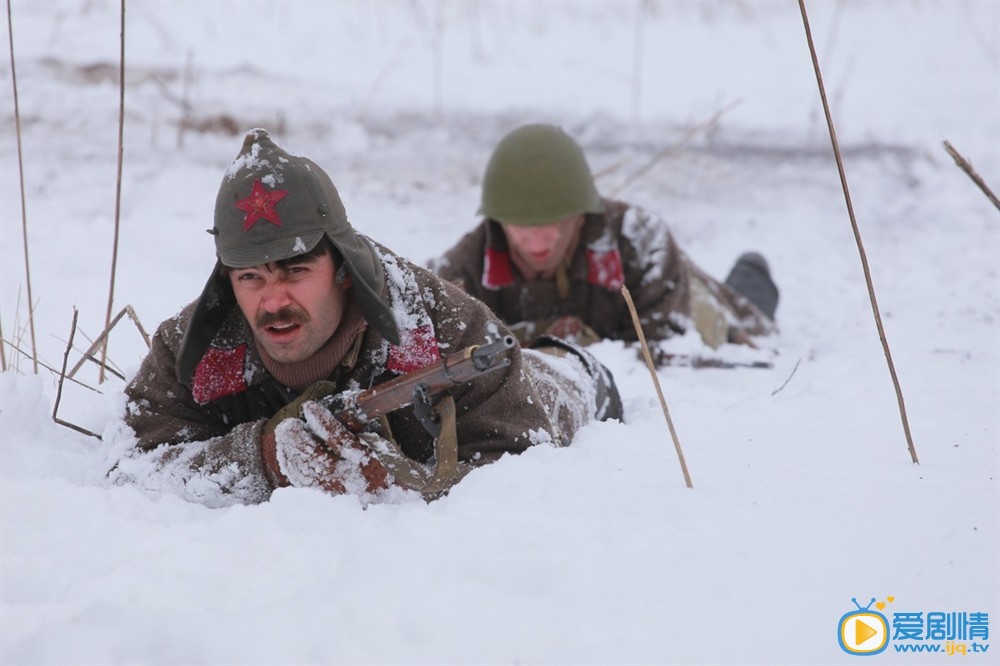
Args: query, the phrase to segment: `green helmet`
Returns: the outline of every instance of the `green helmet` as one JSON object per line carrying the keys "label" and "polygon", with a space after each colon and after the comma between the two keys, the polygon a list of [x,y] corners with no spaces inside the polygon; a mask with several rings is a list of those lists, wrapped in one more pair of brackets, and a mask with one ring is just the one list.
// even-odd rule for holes
{"label": "green helmet", "polygon": [[370,241],[356,233],[349,222],[341,199],[329,176],[311,160],[289,154],[274,143],[263,128],[248,131],[240,152],[225,174],[216,199],[213,233],[218,261],[197,304],[184,338],[177,362],[178,377],[188,382],[215,334],[235,304],[235,296],[221,267],[240,268],[279,261],[310,252],[325,236],[339,252],[352,281],[351,285],[366,320],[390,342],[399,344],[398,328],[390,307],[383,297],[385,274],[378,254]]}
{"label": "green helmet", "polygon": [[543,124],[529,124],[512,131],[503,138],[493,152],[484,174],[480,213],[488,218],[507,224],[522,226],[534,226],[548,224],[583,213],[603,213],[603,206],[581,147],[558,126]]}

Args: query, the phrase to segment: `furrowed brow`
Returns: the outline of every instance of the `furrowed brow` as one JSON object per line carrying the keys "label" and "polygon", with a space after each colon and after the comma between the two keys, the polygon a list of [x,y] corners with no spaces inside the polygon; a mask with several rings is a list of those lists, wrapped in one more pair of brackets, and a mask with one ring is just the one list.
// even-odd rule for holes
{"label": "furrowed brow", "polygon": [[278,262],[276,264],[279,269],[283,269],[295,266],[314,263],[318,261],[319,257],[306,255],[300,255]]}

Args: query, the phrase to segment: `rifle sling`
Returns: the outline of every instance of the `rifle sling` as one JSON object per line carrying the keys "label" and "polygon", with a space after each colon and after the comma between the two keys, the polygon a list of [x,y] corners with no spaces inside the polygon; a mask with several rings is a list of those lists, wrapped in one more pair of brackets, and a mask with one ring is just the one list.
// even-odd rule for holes
{"label": "rifle sling", "polygon": [[458,471],[457,438],[456,425],[456,410],[454,400],[450,395],[445,395],[434,409],[438,414],[441,431],[435,442],[435,451],[436,465],[432,476],[420,491],[425,494],[436,494],[447,490],[457,481]]}

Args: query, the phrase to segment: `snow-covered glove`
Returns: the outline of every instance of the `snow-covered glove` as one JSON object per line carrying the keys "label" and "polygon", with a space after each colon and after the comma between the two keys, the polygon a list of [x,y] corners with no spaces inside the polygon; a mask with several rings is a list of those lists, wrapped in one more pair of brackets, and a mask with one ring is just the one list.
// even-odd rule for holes
{"label": "snow-covered glove", "polygon": [[747,331],[731,326],[728,332],[728,342],[734,344],[739,344],[748,346],[752,348],[759,348]]}
{"label": "snow-covered glove", "polygon": [[380,459],[375,449],[384,441],[374,435],[358,436],[338,421],[328,409],[316,401],[310,400],[301,403],[299,418],[286,418],[277,423],[271,436],[262,433],[265,465],[274,486],[316,487],[332,494],[368,494],[387,489],[394,482],[394,477]]}
{"label": "snow-covered glove", "polygon": [[261,434],[262,454],[266,474],[273,487],[298,486],[315,486],[336,494],[348,492],[371,492],[388,487],[392,480],[385,467],[370,455],[369,445],[335,418],[332,413],[317,401],[337,392],[336,385],[328,381],[319,381],[310,386],[296,399],[281,409],[264,424]]}
{"label": "snow-covered glove", "polygon": [[280,478],[280,473],[275,456],[275,431],[279,423],[287,419],[298,419],[302,417],[302,404],[308,401],[317,400],[336,393],[336,384],[323,380],[313,384],[294,400],[280,409],[269,419],[265,423],[261,432],[262,452],[266,474],[273,487],[288,486],[287,479]]}
{"label": "snow-covered glove", "polygon": [[[320,381],[311,386],[298,398],[281,409],[263,425],[261,437],[265,473],[273,487],[298,486],[318,487],[335,494],[349,493],[354,494],[371,493],[394,485],[409,489],[423,490],[432,474],[426,466],[406,456],[396,443],[369,432],[356,434],[339,421],[329,410],[317,401],[337,392],[336,385],[327,381]],[[452,414],[450,430],[454,433],[454,418]]]}
{"label": "snow-covered glove", "polygon": [[556,337],[569,341],[581,346],[586,346],[597,342],[601,340],[600,336],[590,327],[583,322],[580,318],[574,316],[568,315],[557,319],[545,329],[544,333]]}

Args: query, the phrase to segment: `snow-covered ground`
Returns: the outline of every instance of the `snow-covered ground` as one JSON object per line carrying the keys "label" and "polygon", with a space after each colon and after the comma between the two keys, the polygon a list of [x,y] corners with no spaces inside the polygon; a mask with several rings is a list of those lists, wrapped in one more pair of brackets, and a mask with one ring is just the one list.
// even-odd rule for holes
{"label": "snow-covered ground", "polygon": [[[852,663],[837,641],[840,617],[875,597],[890,623],[890,645],[873,663],[941,663],[946,654],[897,653],[897,645],[947,646],[947,641],[895,637],[908,613],[987,613],[989,633],[959,640],[969,663],[997,663],[1000,622],[1000,453],[1000,214],[941,148],[946,139],[970,159],[994,192],[1000,192],[1000,4],[996,0],[813,2],[807,4],[857,214],[921,464],[912,465],[836,171],[797,2],[429,2],[129,2],[126,9],[126,97],[121,222],[113,312],[131,304],[148,331],[197,296],[214,260],[209,228],[217,187],[247,128],[267,126],[280,144],[323,165],[337,183],[355,227],[420,263],[434,257],[475,223],[482,169],[496,140],[523,121],[559,122],[584,145],[601,189],[663,214],[692,258],[720,278],[745,248],[763,251],[782,290],[773,370],[663,368],[659,374],[695,485],[687,490],[647,370],[622,343],[602,342],[594,351],[612,368],[625,399],[627,423],[592,424],[566,449],[539,448],[476,471],[440,501],[368,506],[306,490],[282,489],[265,505],[214,509],[105,484],[105,444],[52,422],[57,379],[6,345],[0,397],[0,663]],[[113,242],[118,112],[119,3],[111,1],[12,1],[35,335],[40,361],[60,368],[75,306],[80,311],[73,365],[105,323]],[[0,148],[0,320],[4,338],[31,354],[9,40],[4,26]],[[76,378],[102,392],[67,383],[58,414],[110,439],[123,406],[118,378],[99,386],[89,365]],[[137,370],[146,344],[126,319],[113,334],[108,355],[126,376]]]}

